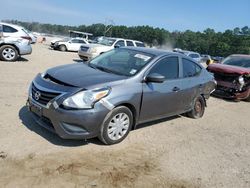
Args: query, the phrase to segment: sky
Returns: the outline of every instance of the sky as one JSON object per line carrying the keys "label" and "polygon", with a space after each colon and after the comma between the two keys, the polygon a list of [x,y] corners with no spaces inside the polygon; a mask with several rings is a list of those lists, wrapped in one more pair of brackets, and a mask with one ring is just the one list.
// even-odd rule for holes
{"label": "sky", "polygon": [[99,23],[130,26],[145,25],[162,28],[172,31],[176,30],[181,31],[187,30],[202,31],[207,28],[211,28],[217,31],[223,31],[237,27],[250,26],[250,0],[7,0],[0,0],[0,20],[7,19],[15,19],[21,21],[37,22],[77,26],[78,25],[90,25],[94,23]]}

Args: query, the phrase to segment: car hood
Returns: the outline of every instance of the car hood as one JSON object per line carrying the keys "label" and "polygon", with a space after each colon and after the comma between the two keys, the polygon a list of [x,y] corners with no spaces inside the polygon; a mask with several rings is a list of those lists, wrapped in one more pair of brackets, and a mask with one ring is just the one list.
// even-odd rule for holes
{"label": "car hood", "polygon": [[102,87],[114,85],[124,81],[127,77],[113,74],[104,72],[97,69],[92,68],[85,64],[81,63],[76,63],[78,64],[72,64],[60,66],[47,70],[47,74],[55,80],[57,80],[61,83],[65,83],[63,84],[87,89],[98,86],[98,85],[103,84],[103,86]]}
{"label": "car hood", "polygon": [[212,72],[218,72],[232,74],[238,74],[242,75],[246,74],[250,74],[250,68],[247,68],[234,66],[222,64],[210,64],[207,69]]}

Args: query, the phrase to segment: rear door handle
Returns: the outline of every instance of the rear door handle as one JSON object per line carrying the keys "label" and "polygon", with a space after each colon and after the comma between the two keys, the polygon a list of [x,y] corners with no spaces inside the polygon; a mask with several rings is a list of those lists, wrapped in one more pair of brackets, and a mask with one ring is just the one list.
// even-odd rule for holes
{"label": "rear door handle", "polygon": [[174,87],[172,90],[172,91],[177,92],[181,89],[178,87]]}

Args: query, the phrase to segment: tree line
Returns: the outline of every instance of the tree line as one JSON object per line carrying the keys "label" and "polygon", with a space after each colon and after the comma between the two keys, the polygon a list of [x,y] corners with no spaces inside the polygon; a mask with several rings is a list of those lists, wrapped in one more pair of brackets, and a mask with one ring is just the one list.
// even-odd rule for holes
{"label": "tree line", "polygon": [[175,31],[171,32],[165,29],[160,28],[156,28],[149,26],[134,26],[130,27],[124,26],[114,26],[109,30],[107,32],[107,26],[103,24],[82,25],[78,26],[73,26],[50,24],[46,24],[35,22],[25,22],[14,20],[3,20],[3,21],[23,26],[29,30],[37,32],[44,33],[62,35],[69,35],[68,30],[74,30],[91,33],[95,36],[108,36],[125,38],[130,39],[139,40],[144,42],[150,46],[156,46],[167,49],[180,48],[186,50],[194,51],[198,52],[202,54],[208,54],[214,56],[221,56],[225,57],[231,54],[239,53],[242,54],[250,54],[250,28],[246,26],[242,28],[235,28],[231,30],[229,29],[223,32],[215,32],[215,30],[209,28],[201,32],[195,32],[190,30],[182,31]]}

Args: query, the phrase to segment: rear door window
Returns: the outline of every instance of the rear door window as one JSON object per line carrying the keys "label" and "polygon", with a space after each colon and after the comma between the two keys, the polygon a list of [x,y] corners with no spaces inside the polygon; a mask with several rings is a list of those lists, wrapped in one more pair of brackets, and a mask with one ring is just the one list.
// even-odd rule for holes
{"label": "rear door window", "polygon": [[128,47],[129,46],[134,46],[133,42],[131,41],[126,41]]}
{"label": "rear door window", "polygon": [[78,43],[85,44],[87,43],[83,40],[78,40]]}
{"label": "rear door window", "polygon": [[135,43],[137,47],[145,47],[144,43],[136,42]]}
{"label": "rear door window", "polygon": [[183,77],[185,78],[189,77],[193,77],[199,75],[201,71],[202,70],[200,66],[193,62],[187,59],[182,59],[183,73]]}

